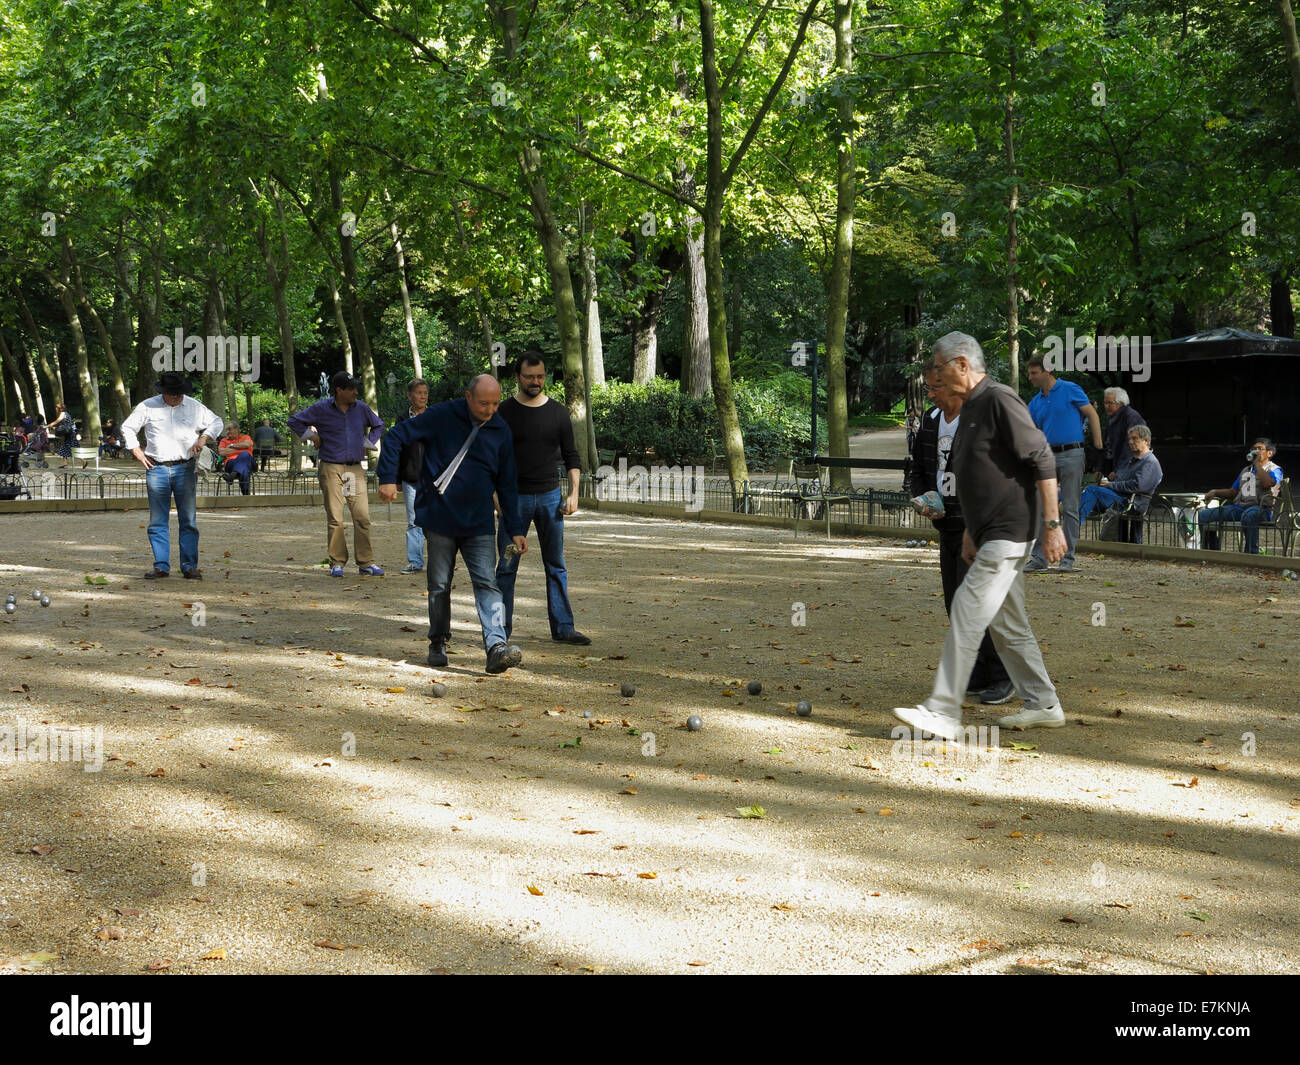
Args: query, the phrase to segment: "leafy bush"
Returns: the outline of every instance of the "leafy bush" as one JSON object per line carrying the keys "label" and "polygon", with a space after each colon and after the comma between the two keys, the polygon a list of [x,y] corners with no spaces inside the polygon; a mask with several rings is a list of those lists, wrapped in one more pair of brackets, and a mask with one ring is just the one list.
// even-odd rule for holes
{"label": "leafy bush", "polygon": [[[705,464],[722,451],[717,412],[712,398],[696,399],[680,391],[678,384],[666,378],[658,378],[647,384],[614,382],[592,390],[592,404],[598,447],[637,456],[653,449],[657,460],[670,465]],[[809,451],[809,379],[793,373],[779,375],[761,382],[737,381],[735,387],[737,409],[749,461],[765,467],[783,457],[807,455]],[[819,419],[819,447],[826,441],[824,420]]]}

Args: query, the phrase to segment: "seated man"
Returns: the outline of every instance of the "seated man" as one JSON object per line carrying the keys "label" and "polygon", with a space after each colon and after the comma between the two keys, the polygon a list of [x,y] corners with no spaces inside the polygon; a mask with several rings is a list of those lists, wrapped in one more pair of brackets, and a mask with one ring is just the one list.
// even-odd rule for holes
{"label": "seated man", "polygon": [[118,458],[121,448],[121,441],[118,428],[112,418],[106,418],[103,424],[99,446],[99,454],[101,458],[106,454],[113,458]]}
{"label": "seated man", "polygon": [[254,459],[259,462],[259,471],[266,472],[272,458],[280,456],[281,452],[276,449],[275,445],[283,442],[284,438],[271,424],[270,418],[263,418],[261,422],[253,431],[254,443]]}
{"label": "seated man", "polygon": [[241,433],[238,422],[232,421],[227,424],[222,437],[218,444],[218,452],[224,461],[224,478],[229,482],[238,477],[241,494],[250,495],[250,477],[253,467],[253,440],[246,434]]}
{"label": "seated man", "polygon": [[1219,550],[1218,526],[1227,521],[1240,521],[1244,533],[1245,553],[1259,553],[1259,523],[1273,518],[1283,476],[1282,469],[1271,461],[1276,449],[1268,438],[1261,437],[1256,440],[1248,457],[1248,464],[1241,472],[1230,488],[1210,490],[1203,497],[1207,503],[1215,499],[1231,500],[1217,508],[1202,510],[1197,517],[1203,533],[1203,547],[1208,550]]}
{"label": "seated man", "polygon": [[[1119,468],[1110,480],[1103,476],[1098,485],[1085,487],[1080,501],[1080,522],[1084,522],[1096,507],[1104,509],[1125,504],[1129,496],[1139,493],[1133,505],[1138,514],[1145,514],[1150,505],[1151,497],[1163,479],[1162,469],[1151,448],[1151,433],[1149,427],[1142,423],[1130,429],[1127,436],[1129,459],[1118,463]],[[1136,542],[1141,543],[1139,530]]]}

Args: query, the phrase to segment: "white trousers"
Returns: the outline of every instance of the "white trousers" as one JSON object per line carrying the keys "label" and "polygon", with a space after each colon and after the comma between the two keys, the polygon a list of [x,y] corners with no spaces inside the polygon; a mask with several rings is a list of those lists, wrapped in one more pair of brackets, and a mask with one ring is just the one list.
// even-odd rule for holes
{"label": "white trousers", "polygon": [[951,602],[949,631],[931,695],[923,704],[927,709],[960,720],[962,702],[986,627],[1010,678],[1028,711],[1050,707],[1058,703],[1057,693],[1048,676],[1039,646],[1032,632],[1025,604],[1025,581],[1023,569],[1030,556],[1032,544],[995,539],[982,545]]}

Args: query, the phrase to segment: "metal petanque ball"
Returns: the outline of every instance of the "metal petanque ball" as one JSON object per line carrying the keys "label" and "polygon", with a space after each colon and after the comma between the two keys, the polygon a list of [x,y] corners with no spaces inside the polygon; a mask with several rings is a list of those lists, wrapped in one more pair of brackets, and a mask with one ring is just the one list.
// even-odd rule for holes
{"label": "metal petanque ball", "polygon": [[697,715],[692,715],[688,718],[686,724],[689,731],[700,731],[703,727],[703,720]]}
{"label": "metal petanque ball", "polygon": [[40,605],[43,607],[49,607],[51,603],[51,598],[47,595],[43,595],[40,599]]}
{"label": "metal petanque ball", "polygon": [[39,601],[42,595],[42,593],[38,588],[32,592],[31,598],[34,600]]}
{"label": "metal petanque ball", "polygon": [[809,717],[812,713],[812,708],[811,703],[805,700],[802,700],[797,703],[796,712],[800,717]]}
{"label": "metal petanque ball", "polygon": [[4,607],[6,614],[12,614],[16,612],[16,604],[11,601],[5,603],[5,607]]}
{"label": "metal petanque ball", "polygon": [[636,690],[634,685],[625,682],[621,684],[620,691],[622,697],[629,698],[635,695]]}
{"label": "metal petanque ball", "polygon": [[747,688],[748,693],[752,696],[760,695],[762,691],[762,683],[757,680],[753,680],[748,683]]}
{"label": "metal petanque ball", "polygon": [[432,692],[432,696],[440,698],[446,695],[447,690],[446,685],[440,682],[434,682],[431,687]]}

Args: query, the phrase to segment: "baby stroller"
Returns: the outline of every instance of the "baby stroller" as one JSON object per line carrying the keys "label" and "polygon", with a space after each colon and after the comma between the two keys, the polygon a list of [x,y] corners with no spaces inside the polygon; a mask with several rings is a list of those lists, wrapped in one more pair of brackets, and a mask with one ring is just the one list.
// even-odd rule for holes
{"label": "baby stroller", "polygon": [[27,478],[22,471],[20,459],[20,451],[16,447],[0,451],[0,501],[15,499],[24,496],[31,498],[30,486]]}
{"label": "baby stroller", "polygon": [[34,426],[28,438],[24,454],[31,457],[31,461],[25,465],[43,469],[49,469],[47,454],[49,447],[49,436],[47,427],[43,424]]}

